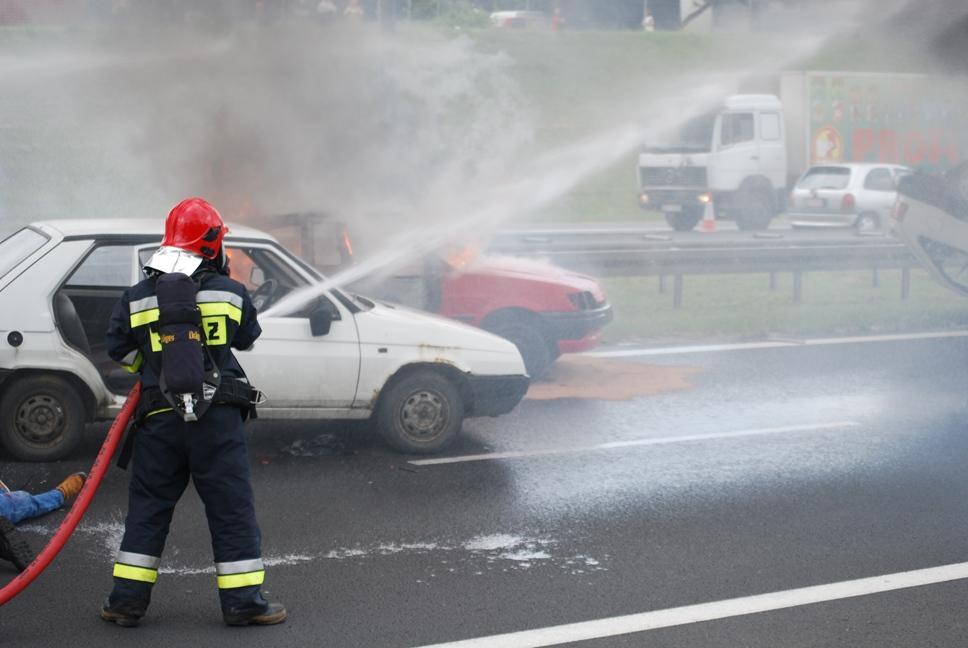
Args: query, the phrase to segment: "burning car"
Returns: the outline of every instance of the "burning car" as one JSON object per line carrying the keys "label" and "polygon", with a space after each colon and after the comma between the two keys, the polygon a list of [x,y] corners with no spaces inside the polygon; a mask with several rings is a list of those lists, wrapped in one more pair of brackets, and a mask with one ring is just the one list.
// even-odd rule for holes
{"label": "burning car", "polygon": [[[569,271],[546,262],[523,258],[482,255],[475,246],[454,247],[448,254],[431,254],[389,276],[375,276],[357,282],[353,288],[378,299],[434,313],[482,328],[514,342],[523,357],[529,376],[533,379],[541,378],[561,354],[581,352],[596,346],[603,329],[613,318],[612,308],[599,282],[592,277]],[[319,211],[270,217],[281,239],[290,240],[302,258],[324,272],[334,272],[351,265],[353,257],[353,247],[345,224]]]}
{"label": "burning car", "polygon": [[365,292],[449,317],[484,329],[512,341],[520,351],[529,374],[533,379],[540,378],[561,354],[585,351],[597,345],[603,327],[612,319],[612,308],[598,282],[590,277],[567,271],[549,263],[528,259],[479,255],[470,247],[445,257],[431,254],[418,266],[376,283],[366,283]]}
{"label": "burning car", "polygon": [[[464,324],[330,288],[322,291],[306,307],[285,316],[260,318],[264,332],[253,348],[238,355],[252,382],[268,394],[270,400],[259,408],[260,417],[270,419],[372,419],[389,444],[403,452],[439,452],[459,434],[465,416],[496,416],[511,411],[523,397],[529,383],[520,353],[507,340]],[[85,422],[114,417],[135,379],[107,357],[105,339],[109,316],[122,291],[140,279],[141,267],[160,242],[162,222],[153,221],[93,219],[37,222],[0,241],[0,442],[10,455],[23,460],[54,460],[68,455],[81,440]],[[270,236],[256,229],[234,225],[224,244],[234,266],[231,274],[250,289],[255,306],[264,310],[289,293],[321,281],[323,277]]]}

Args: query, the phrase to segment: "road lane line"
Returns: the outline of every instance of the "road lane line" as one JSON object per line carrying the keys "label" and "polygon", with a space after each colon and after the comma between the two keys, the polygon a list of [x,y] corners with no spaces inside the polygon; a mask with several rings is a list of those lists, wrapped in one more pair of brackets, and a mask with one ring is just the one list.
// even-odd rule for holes
{"label": "road lane line", "polygon": [[937,332],[864,336],[794,340],[780,340],[746,343],[666,347],[584,352],[582,356],[609,358],[691,354],[764,349],[851,344],[955,338],[968,337],[968,331],[954,331],[952,332]]}
{"label": "road lane line", "polygon": [[464,640],[423,646],[420,648],[537,648],[640,632],[783,609],[959,580],[968,578],[968,562],[936,567],[750,596],[634,614]]}
{"label": "road lane line", "polygon": [[505,459],[509,459],[574,454],[628,447],[660,445],[687,442],[806,431],[819,431],[857,427],[861,424],[853,421],[840,421],[827,423],[799,425],[745,430],[726,432],[628,440],[611,442],[593,445],[564,448],[554,448],[526,451],[510,451],[414,460],[407,462],[413,465],[434,465]]}

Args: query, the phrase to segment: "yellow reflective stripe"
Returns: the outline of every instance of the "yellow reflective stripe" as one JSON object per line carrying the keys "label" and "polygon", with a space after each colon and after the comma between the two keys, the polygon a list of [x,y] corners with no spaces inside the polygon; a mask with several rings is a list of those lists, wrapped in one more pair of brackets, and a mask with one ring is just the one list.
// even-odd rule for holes
{"label": "yellow reflective stripe", "polygon": [[130,326],[133,328],[149,324],[158,321],[160,312],[158,308],[151,309],[135,313],[131,313],[130,318]]}
{"label": "yellow reflective stripe", "polygon": [[128,373],[136,373],[140,370],[144,363],[144,358],[142,353],[138,351],[133,361],[129,364],[123,364],[122,362],[122,366]]}
{"label": "yellow reflective stripe", "polygon": [[237,323],[241,323],[242,311],[239,307],[227,302],[212,302],[208,303],[199,303],[198,306],[203,317],[209,317],[222,315],[228,317]]}
{"label": "yellow reflective stripe", "polygon": [[173,407],[169,407],[165,408],[162,408],[151,411],[146,414],[143,418],[147,418],[165,412],[173,411]]}
{"label": "yellow reflective stripe", "polygon": [[217,576],[218,589],[227,589],[257,585],[261,585],[264,580],[264,570],[260,570],[254,572]]}
{"label": "yellow reflective stripe", "polygon": [[113,572],[113,576],[130,580],[151,583],[155,583],[157,579],[157,571],[152,569],[137,567],[119,563],[115,563]]}

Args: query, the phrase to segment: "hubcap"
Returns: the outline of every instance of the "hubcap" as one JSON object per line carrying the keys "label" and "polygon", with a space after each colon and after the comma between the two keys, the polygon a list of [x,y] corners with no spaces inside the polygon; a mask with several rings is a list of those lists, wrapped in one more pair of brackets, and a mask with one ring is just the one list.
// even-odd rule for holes
{"label": "hubcap", "polygon": [[65,424],[65,415],[62,405],[54,397],[44,394],[39,394],[26,398],[17,409],[16,428],[22,439],[33,444],[48,444],[55,440],[62,435]]}
{"label": "hubcap", "polygon": [[447,406],[445,400],[435,392],[427,390],[421,390],[410,395],[404,403],[401,412],[401,424],[408,435],[423,441],[432,439],[441,433],[445,426],[448,418]]}

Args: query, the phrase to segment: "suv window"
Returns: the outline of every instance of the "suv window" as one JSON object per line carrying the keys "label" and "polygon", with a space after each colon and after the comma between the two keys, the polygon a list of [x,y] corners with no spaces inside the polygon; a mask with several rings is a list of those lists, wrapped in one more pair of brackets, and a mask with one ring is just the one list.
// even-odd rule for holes
{"label": "suv window", "polygon": [[896,191],[895,182],[889,169],[885,168],[877,168],[870,171],[865,179],[864,188],[877,191]]}
{"label": "suv window", "polygon": [[844,189],[848,186],[850,178],[850,170],[848,167],[826,166],[817,166],[809,169],[797,184],[797,188],[810,190],[815,189]]}
{"label": "suv window", "polygon": [[31,229],[22,229],[0,242],[0,278],[1,278],[39,249],[49,240],[47,236]]}
{"label": "suv window", "polygon": [[97,287],[128,288],[132,282],[132,262],[134,245],[104,245],[95,248],[72,274],[65,283],[66,287]]}
{"label": "suv window", "polygon": [[746,141],[751,141],[754,137],[754,117],[752,113],[728,113],[723,115],[721,134],[720,140],[722,145],[726,146]]}

